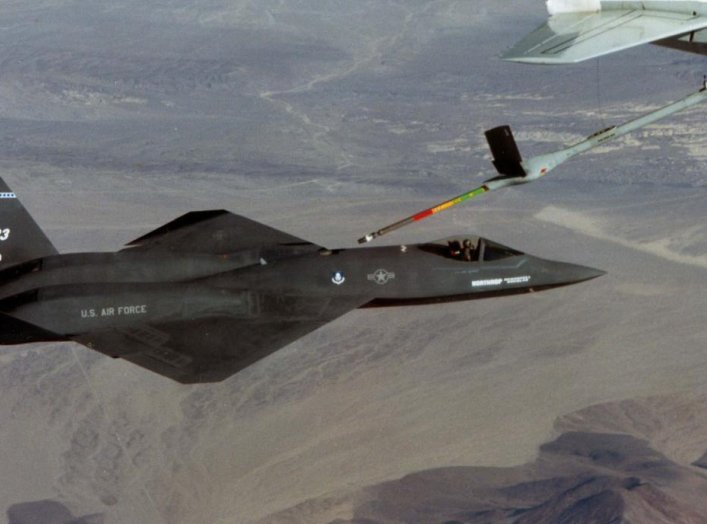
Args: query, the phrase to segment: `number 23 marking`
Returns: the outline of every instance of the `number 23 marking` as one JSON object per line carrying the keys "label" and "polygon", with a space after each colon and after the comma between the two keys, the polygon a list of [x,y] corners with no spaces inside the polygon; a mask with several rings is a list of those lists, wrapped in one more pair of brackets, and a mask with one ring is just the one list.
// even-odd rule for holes
{"label": "number 23 marking", "polygon": [[8,228],[4,229],[0,229],[0,241],[4,241],[8,239],[10,235],[10,229]]}

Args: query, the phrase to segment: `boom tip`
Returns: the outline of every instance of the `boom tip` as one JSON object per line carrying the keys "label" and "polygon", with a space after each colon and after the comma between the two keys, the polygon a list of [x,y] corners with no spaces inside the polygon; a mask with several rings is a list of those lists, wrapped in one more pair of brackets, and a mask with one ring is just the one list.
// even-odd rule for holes
{"label": "boom tip", "polygon": [[368,234],[363,237],[359,238],[358,241],[359,244],[363,244],[369,242],[374,239],[376,235],[373,233],[369,234]]}

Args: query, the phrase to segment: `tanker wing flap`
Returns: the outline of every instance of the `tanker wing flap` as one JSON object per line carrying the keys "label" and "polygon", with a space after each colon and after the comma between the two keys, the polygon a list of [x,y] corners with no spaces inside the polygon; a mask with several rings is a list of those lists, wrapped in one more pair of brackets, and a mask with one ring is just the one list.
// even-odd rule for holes
{"label": "tanker wing flap", "polygon": [[157,250],[179,252],[220,254],[233,252],[242,249],[274,245],[313,244],[305,240],[247,218],[223,210],[192,211],[127,244],[127,248],[133,250]]}
{"label": "tanker wing flap", "polygon": [[503,55],[503,59],[519,62],[541,64],[554,64],[573,63],[608,54],[643,44],[686,34],[707,27],[707,17],[686,13],[632,9],[625,9],[583,13],[562,13],[550,17],[546,24],[542,25],[515,45]]}

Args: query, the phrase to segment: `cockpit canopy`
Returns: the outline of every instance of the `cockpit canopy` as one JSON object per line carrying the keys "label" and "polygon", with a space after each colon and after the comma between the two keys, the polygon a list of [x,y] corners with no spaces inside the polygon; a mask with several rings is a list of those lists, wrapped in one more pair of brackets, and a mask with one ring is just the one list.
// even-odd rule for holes
{"label": "cockpit canopy", "polygon": [[464,236],[446,238],[430,243],[420,245],[420,249],[447,258],[470,262],[484,262],[504,259],[510,257],[522,255],[524,253],[482,237]]}

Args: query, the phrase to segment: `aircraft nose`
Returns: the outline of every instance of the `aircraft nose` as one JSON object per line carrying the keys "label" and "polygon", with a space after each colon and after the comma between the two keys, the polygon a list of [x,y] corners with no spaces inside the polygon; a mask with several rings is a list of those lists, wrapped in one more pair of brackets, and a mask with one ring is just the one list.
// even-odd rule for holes
{"label": "aircraft nose", "polygon": [[606,274],[605,271],[590,267],[579,265],[561,262],[548,261],[545,269],[547,278],[552,282],[559,284],[570,284],[582,282],[596,278]]}
{"label": "aircraft nose", "polygon": [[605,275],[606,271],[590,267],[582,266],[576,266],[578,269],[578,277],[577,282],[589,280]]}
{"label": "aircraft nose", "polygon": [[564,267],[562,273],[568,283],[578,283],[596,278],[606,274],[606,272],[602,270],[586,266],[566,263],[562,263]]}

